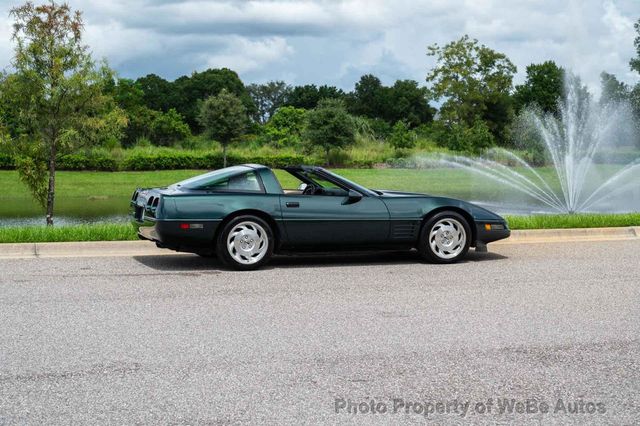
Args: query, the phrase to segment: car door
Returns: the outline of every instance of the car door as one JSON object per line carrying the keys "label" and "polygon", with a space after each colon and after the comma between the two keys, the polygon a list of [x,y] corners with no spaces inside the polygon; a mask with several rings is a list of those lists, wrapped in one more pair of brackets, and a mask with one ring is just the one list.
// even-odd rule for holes
{"label": "car door", "polygon": [[343,195],[302,195],[282,194],[280,200],[283,219],[290,246],[325,246],[338,245],[342,246],[375,244],[387,241],[389,232],[389,213],[387,207],[379,198],[372,196],[363,196],[356,198]]}

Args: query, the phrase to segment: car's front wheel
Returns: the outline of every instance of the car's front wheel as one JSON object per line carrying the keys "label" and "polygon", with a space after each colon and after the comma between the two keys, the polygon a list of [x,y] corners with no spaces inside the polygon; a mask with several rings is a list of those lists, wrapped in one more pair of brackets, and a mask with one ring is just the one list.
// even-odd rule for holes
{"label": "car's front wheel", "polygon": [[470,244],[472,235],[467,221],[459,213],[448,211],[444,211],[439,213],[428,219],[422,230],[418,250],[423,258],[428,261],[436,263],[453,263],[464,257],[468,251]]}
{"label": "car's front wheel", "polygon": [[240,216],[233,219],[227,223],[219,234],[216,245],[216,251],[223,262],[230,267],[239,270],[254,270],[266,264],[272,256],[274,247],[274,242],[273,233],[269,224],[260,218],[255,216]]}

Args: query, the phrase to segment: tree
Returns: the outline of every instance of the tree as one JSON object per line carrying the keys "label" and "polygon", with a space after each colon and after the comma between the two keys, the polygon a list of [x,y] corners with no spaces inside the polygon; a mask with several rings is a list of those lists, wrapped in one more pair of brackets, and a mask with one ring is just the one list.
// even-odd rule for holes
{"label": "tree", "polygon": [[634,25],[635,30],[637,34],[636,38],[634,40],[634,46],[636,50],[636,57],[630,60],[630,65],[631,69],[636,71],[640,74],[640,18]]}
{"label": "tree", "polygon": [[282,81],[272,81],[265,84],[252,84],[247,87],[248,92],[252,99],[256,107],[253,117],[255,121],[261,124],[265,124],[276,111],[279,108],[284,105],[291,91],[291,87]]}
{"label": "tree", "polygon": [[393,127],[389,140],[390,144],[396,149],[404,149],[413,148],[416,142],[415,135],[410,130],[408,125],[402,121],[398,121]]}
{"label": "tree", "polygon": [[515,107],[517,112],[528,106],[535,104],[544,112],[558,114],[558,102],[562,97],[564,93],[564,89],[565,71],[553,61],[547,61],[540,64],[532,64],[526,67],[526,77],[524,84],[516,86],[514,95]]}
{"label": "tree", "polygon": [[325,85],[318,87],[314,85],[305,85],[303,86],[295,86],[291,91],[286,101],[286,105],[309,110],[315,108],[321,99],[345,99],[345,94],[342,90],[332,86],[327,86]]}
{"label": "tree", "polygon": [[432,121],[435,111],[428,103],[428,90],[424,87],[419,87],[418,82],[411,80],[397,80],[389,90],[386,112],[382,118],[386,119],[390,123],[394,123],[398,121],[404,121],[411,128],[415,128],[422,124],[426,124]]}
{"label": "tree", "polygon": [[236,72],[226,68],[220,69],[209,69],[202,72],[195,72],[189,77],[184,76],[177,79],[173,84],[175,90],[176,102],[173,106],[184,118],[187,123],[194,132],[201,130],[199,122],[197,118],[200,112],[199,107],[199,102],[212,96],[217,96],[223,88],[228,92],[235,95],[242,103],[248,114],[253,114],[255,110],[255,106],[245,87]]}
{"label": "tree", "polygon": [[289,106],[285,106],[278,109],[271,117],[264,128],[267,139],[273,144],[278,147],[296,146],[300,144],[304,128],[306,117],[306,110]]}
{"label": "tree", "polygon": [[353,120],[347,111],[343,101],[334,99],[324,99],[319,102],[317,107],[307,113],[307,126],[305,134],[307,141],[314,147],[318,147],[324,150],[327,160],[328,160],[331,149],[336,148],[341,148],[352,144],[355,140],[355,132]]}
{"label": "tree", "polygon": [[105,93],[113,97],[113,98],[119,107],[126,111],[134,109],[144,105],[144,92],[138,83],[130,79],[118,78],[108,82],[107,86],[105,89]]}
{"label": "tree", "polygon": [[631,92],[630,88],[623,82],[619,81],[615,75],[605,72],[600,73],[601,83],[601,87],[602,91],[600,101],[602,103],[620,103],[629,100]]}
{"label": "tree", "polygon": [[429,89],[430,98],[437,101],[444,100],[440,109],[440,119],[448,126],[459,124],[467,128],[473,127],[477,120],[496,120],[487,124],[497,138],[503,138],[505,124],[511,121],[512,108],[508,102],[514,74],[518,70],[506,56],[483,45],[466,35],[442,47],[436,45],[430,46],[428,55],[436,58],[436,64],[427,76],[427,80],[431,85]]}
{"label": "tree", "polygon": [[384,118],[389,108],[389,89],[383,86],[379,78],[370,74],[368,74],[361,77],[355,86],[354,92],[350,95],[349,109],[352,114],[372,118]]}
{"label": "tree", "polygon": [[227,147],[230,142],[244,134],[247,123],[247,119],[246,108],[238,97],[223,88],[217,96],[211,96],[201,103],[198,117],[198,121],[204,129],[205,134],[219,142],[223,149],[223,162],[225,168],[227,165]]}
{"label": "tree", "polygon": [[103,90],[114,77],[106,67],[96,68],[87,47],[82,42],[83,23],[80,12],[72,12],[67,4],[58,4],[53,1],[44,5],[36,6],[29,2],[11,10],[10,14],[15,19],[13,37],[16,44],[13,65],[15,73],[2,80],[2,103],[12,117],[7,120],[13,124],[9,140],[4,140],[14,154],[21,179],[29,187],[35,198],[46,210],[46,225],[53,225],[56,175],[56,157],[71,151],[83,142],[83,134],[102,125],[102,120],[107,120],[112,124],[117,121],[113,116],[105,118],[105,114],[113,110],[114,105],[110,97],[103,94]]}
{"label": "tree", "polygon": [[154,74],[150,74],[148,75],[137,79],[135,83],[142,91],[142,100],[144,105],[149,109],[161,111],[167,111],[171,108],[175,108],[177,103],[177,96],[174,84]]}
{"label": "tree", "polygon": [[187,138],[192,135],[191,134],[189,127],[183,120],[183,117],[173,108],[165,113],[159,112],[151,123],[150,130],[152,142],[156,145],[165,146],[170,146]]}

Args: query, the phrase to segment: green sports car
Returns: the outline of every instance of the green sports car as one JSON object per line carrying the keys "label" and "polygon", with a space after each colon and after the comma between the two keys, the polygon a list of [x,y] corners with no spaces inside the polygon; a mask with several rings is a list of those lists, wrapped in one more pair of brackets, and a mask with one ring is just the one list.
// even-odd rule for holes
{"label": "green sports car", "polygon": [[368,189],[320,167],[298,166],[283,168],[294,178],[296,189],[284,189],[271,169],[263,165],[246,164],[217,170],[162,188],[136,189],[131,200],[131,210],[140,238],[155,242],[158,247],[207,256],[217,255],[228,266],[241,270],[255,269],[265,264],[275,253],[310,251],[315,252],[351,250],[417,249],[423,259],[436,263],[452,263],[464,257],[471,246],[482,252],[488,243],[509,237],[510,232],[503,218],[485,209],[464,201],[415,193]]}

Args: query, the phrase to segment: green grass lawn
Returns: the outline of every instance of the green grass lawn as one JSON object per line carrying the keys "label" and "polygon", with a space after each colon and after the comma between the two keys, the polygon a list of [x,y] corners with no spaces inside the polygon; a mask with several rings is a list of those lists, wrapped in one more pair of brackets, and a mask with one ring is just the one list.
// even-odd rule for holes
{"label": "green grass lawn", "polygon": [[[36,226],[20,227],[0,227],[0,243],[66,242],[77,241],[121,241],[138,239],[133,224],[92,224],[57,227]],[[580,228],[607,227],[640,226],[640,213],[632,214],[601,214],[560,215],[520,216],[506,216],[511,230],[537,229]]]}
{"label": "green grass lawn", "polygon": [[0,243],[24,243],[47,242],[99,241],[118,241],[137,240],[137,232],[132,224],[92,224],[88,225],[79,225],[51,227],[43,226],[7,227],[0,227]]}
{"label": "green grass lawn", "polygon": [[[168,185],[204,172],[196,170],[174,170],[170,171],[124,172],[77,172],[61,171],[56,174],[56,196],[61,197],[82,197],[86,198],[115,197],[129,197],[136,187],[154,187]],[[340,169],[335,172],[366,187],[378,189],[390,189],[412,191],[426,191],[432,193],[457,193],[467,191],[471,185],[477,182],[478,178],[470,173],[459,169],[444,168],[440,169]],[[31,198],[15,171],[0,171],[0,198]],[[293,187],[297,181],[286,172],[276,169],[276,175],[284,187]],[[539,169],[540,174],[550,175],[550,169]]]}

